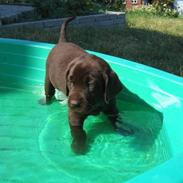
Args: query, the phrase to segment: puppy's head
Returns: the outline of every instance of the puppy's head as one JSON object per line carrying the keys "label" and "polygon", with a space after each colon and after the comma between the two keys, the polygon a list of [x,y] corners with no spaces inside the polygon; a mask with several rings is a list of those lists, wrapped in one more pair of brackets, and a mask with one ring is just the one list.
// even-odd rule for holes
{"label": "puppy's head", "polygon": [[111,99],[115,97],[115,95],[119,93],[122,89],[122,85],[115,72],[113,72],[109,65],[103,60],[93,55],[86,55],[79,57],[72,61],[68,67],[66,74],[66,93],[68,97],[68,102],[69,108],[77,112],[87,114],[96,114],[100,112],[101,108],[104,104],[108,104]]}

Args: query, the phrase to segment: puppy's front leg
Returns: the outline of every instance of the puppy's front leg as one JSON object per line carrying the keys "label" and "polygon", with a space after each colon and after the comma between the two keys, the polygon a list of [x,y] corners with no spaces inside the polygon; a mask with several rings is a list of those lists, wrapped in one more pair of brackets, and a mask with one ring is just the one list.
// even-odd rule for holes
{"label": "puppy's front leg", "polygon": [[39,102],[41,105],[50,104],[52,101],[53,97],[55,93],[55,89],[52,84],[49,78],[49,76],[47,72],[49,71],[46,71],[45,82],[44,89],[45,87],[45,98],[40,99]]}
{"label": "puppy's front leg", "polygon": [[86,149],[86,142],[87,136],[86,138],[86,133],[83,129],[83,124],[86,117],[83,116],[77,113],[72,111],[71,109],[69,112],[69,122],[72,138],[73,138],[71,146],[73,150],[76,154],[81,154],[85,153]]}
{"label": "puppy's front leg", "polygon": [[114,127],[117,131],[123,135],[130,135],[134,133],[133,131],[129,125],[124,123],[123,122],[121,118],[118,110],[116,106],[116,99],[112,99],[109,103],[110,104],[107,104],[103,112],[104,112],[112,123]]}

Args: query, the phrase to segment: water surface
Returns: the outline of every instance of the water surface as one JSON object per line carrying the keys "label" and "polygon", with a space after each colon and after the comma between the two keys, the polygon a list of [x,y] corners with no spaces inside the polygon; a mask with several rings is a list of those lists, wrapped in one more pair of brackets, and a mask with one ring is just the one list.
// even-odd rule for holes
{"label": "water surface", "polygon": [[89,149],[87,154],[78,156],[73,153],[70,147],[71,139],[67,116],[67,106],[56,102],[48,106],[42,106],[37,103],[42,94],[43,86],[25,87],[20,87],[15,84],[5,84],[1,83],[0,90],[0,183],[16,182],[17,183],[48,183],[58,183],[62,182],[75,183],[104,183],[116,183],[123,182],[165,161],[169,158],[170,154],[168,150],[165,133],[163,129],[163,118],[161,114],[150,107],[141,103],[131,100],[122,99],[117,101],[121,115],[124,121],[135,126],[136,131],[135,135],[126,137],[121,135],[114,131],[110,123],[102,116],[92,117],[91,115],[85,122],[85,126],[88,136]]}

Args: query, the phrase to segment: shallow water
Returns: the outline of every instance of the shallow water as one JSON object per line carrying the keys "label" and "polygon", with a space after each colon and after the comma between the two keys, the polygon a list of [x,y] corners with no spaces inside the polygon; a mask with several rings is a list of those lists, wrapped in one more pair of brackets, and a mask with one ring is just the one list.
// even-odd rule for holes
{"label": "shallow water", "polygon": [[10,182],[23,183],[23,182],[30,183],[48,183],[58,183],[62,182],[75,183],[83,182],[88,183],[116,183],[123,182],[169,159],[170,154],[166,140],[166,135],[163,129],[163,117],[161,114],[142,102],[139,102],[135,100],[123,99],[118,100],[118,104],[123,121],[127,122],[134,126],[135,131],[135,135],[126,137],[121,135],[114,131],[110,123],[102,116],[92,117],[91,115],[85,122],[85,126],[88,136],[89,149],[87,154],[78,156],[73,153],[70,147],[71,139],[67,118],[67,109],[66,105],[61,105],[58,101],[48,106],[40,106],[37,101],[41,98],[43,86],[25,87],[18,87],[10,84],[9,87],[1,84],[0,89],[0,181],[2,183]]}

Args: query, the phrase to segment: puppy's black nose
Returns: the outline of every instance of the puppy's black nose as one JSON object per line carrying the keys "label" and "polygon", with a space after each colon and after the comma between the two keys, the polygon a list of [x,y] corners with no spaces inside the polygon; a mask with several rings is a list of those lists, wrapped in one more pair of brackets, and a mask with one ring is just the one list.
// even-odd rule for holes
{"label": "puppy's black nose", "polygon": [[74,109],[75,108],[79,108],[81,104],[81,102],[77,100],[70,100],[69,102],[69,106]]}

